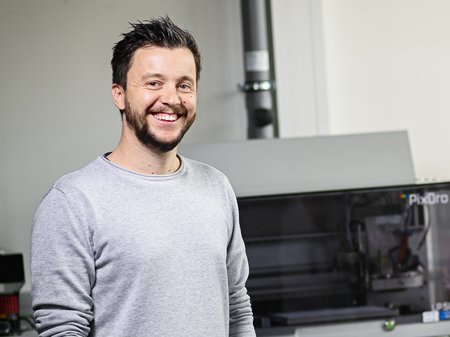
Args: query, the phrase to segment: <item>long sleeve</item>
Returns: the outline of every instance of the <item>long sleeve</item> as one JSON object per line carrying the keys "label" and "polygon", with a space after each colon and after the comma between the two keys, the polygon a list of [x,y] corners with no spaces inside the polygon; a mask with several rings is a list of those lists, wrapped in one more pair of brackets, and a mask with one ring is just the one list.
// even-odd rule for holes
{"label": "long sleeve", "polygon": [[53,188],[43,200],[36,213],[33,224],[32,243],[32,303],[35,313],[36,327],[41,337],[79,336],[88,336],[90,329],[89,325],[93,318],[92,308],[93,302],[90,296],[91,288],[95,280],[94,261],[89,232],[83,222],[83,217],[74,212],[74,206],[63,192],[57,189]]}
{"label": "long sleeve", "polygon": [[240,229],[238,209],[236,198],[230,186],[229,193],[231,207],[232,225],[232,231],[227,253],[227,262],[229,289],[230,325],[229,336],[244,337],[252,337],[256,336],[253,324],[253,317],[250,300],[245,285],[248,277],[249,269],[246,255],[245,248]]}

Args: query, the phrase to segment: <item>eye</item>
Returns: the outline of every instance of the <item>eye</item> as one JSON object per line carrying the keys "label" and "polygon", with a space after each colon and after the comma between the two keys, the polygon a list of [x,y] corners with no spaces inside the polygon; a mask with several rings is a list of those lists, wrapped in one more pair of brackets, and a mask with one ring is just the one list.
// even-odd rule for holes
{"label": "eye", "polygon": [[184,83],[180,83],[178,87],[179,87],[179,89],[183,92],[191,92],[192,90],[192,85],[188,83],[182,82]]}
{"label": "eye", "polygon": [[162,84],[158,81],[149,81],[145,84],[147,88],[155,89],[161,87]]}

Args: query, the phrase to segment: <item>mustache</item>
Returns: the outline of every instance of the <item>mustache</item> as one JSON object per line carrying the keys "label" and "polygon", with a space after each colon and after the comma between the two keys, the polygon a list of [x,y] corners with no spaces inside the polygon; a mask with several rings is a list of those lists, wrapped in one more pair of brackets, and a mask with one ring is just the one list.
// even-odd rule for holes
{"label": "mustache", "polygon": [[159,113],[173,113],[179,115],[187,115],[187,109],[182,105],[177,105],[175,106],[169,107],[163,106],[155,108],[151,107],[146,110],[146,116]]}

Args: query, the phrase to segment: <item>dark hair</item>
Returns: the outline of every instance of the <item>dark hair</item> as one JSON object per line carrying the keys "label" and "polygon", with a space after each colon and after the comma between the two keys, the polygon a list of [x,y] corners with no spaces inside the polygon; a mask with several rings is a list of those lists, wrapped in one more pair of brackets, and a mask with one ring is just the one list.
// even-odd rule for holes
{"label": "dark hair", "polygon": [[113,49],[113,56],[111,61],[112,71],[112,81],[126,89],[127,79],[127,74],[129,70],[134,53],[140,48],[148,46],[155,46],[169,48],[181,48],[186,47],[192,52],[196,67],[196,80],[198,81],[200,77],[201,65],[201,58],[196,41],[190,33],[174,24],[170,18],[168,16],[142,22],[130,23],[133,30],[127,33],[122,34],[123,39],[116,43]]}

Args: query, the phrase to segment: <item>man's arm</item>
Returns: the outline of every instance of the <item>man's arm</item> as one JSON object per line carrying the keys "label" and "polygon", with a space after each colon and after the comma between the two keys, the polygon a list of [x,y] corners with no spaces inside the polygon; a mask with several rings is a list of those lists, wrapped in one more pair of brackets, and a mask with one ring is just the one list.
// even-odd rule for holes
{"label": "man's arm", "polygon": [[245,286],[248,276],[249,270],[245,247],[240,228],[237,202],[234,193],[230,188],[229,193],[232,211],[232,216],[233,224],[231,236],[228,246],[227,257],[227,264],[229,288],[230,329],[229,336],[244,337],[254,337],[256,336],[253,324],[253,317],[250,300]]}
{"label": "man's arm", "polygon": [[42,337],[58,336],[88,336],[90,329],[89,325],[93,318],[93,302],[90,296],[91,288],[95,280],[95,273],[93,251],[90,239],[90,234],[81,215],[74,211],[75,206],[68,198],[66,194],[57,189],[53,188],[43,200],[36,213],[33,223],[31,264],[32,278],[32,302],[37,330]]}

